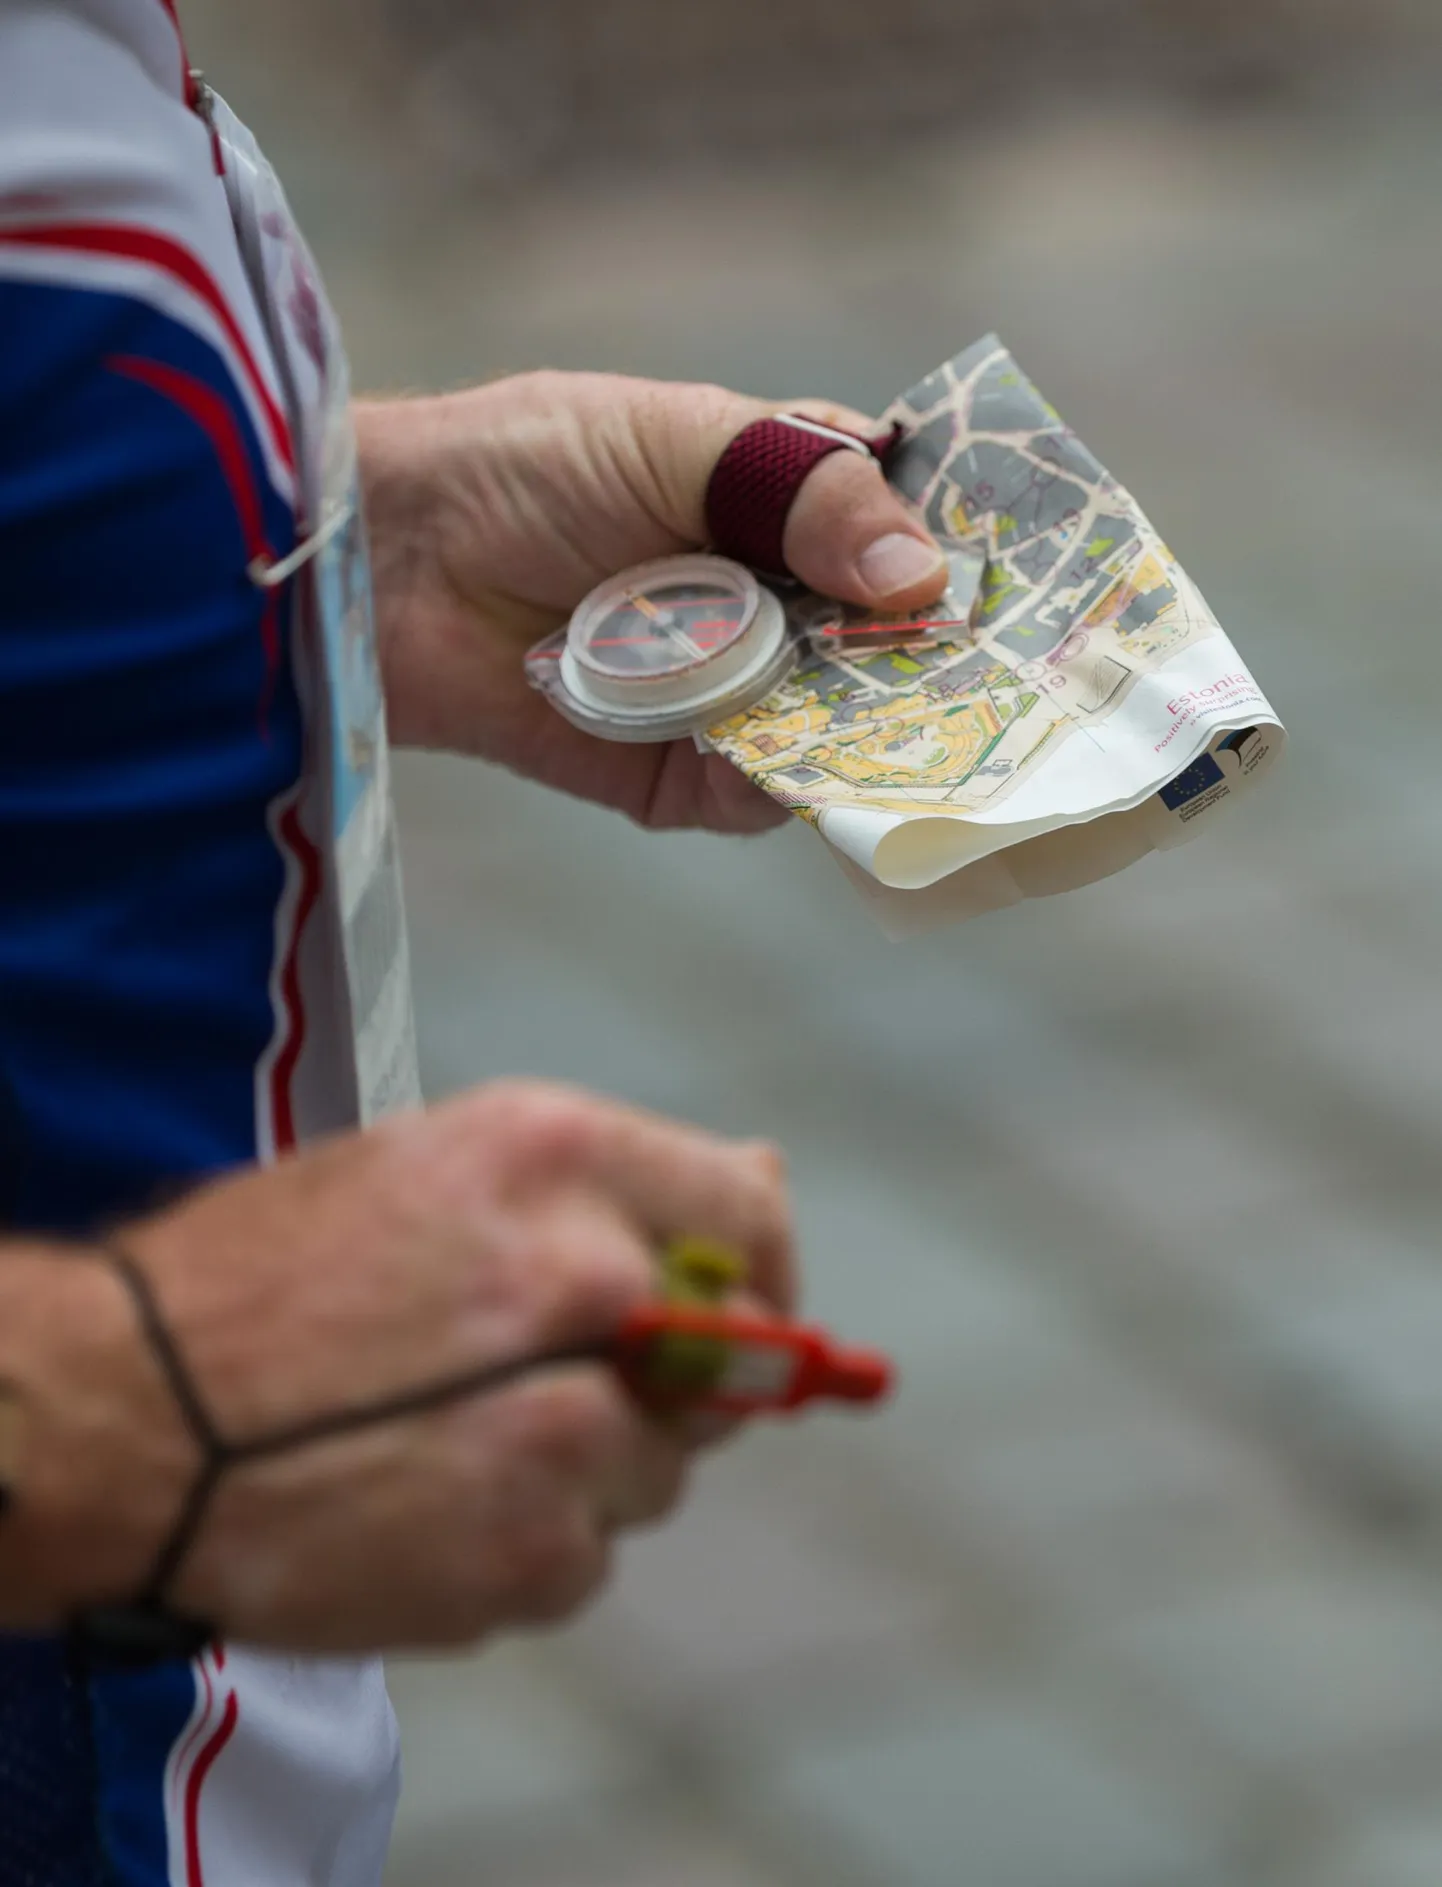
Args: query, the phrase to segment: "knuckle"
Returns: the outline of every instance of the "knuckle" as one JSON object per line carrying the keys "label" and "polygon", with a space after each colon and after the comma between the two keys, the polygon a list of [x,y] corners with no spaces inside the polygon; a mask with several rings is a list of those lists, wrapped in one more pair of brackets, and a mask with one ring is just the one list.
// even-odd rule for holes
{"label": "knuckle", "polygon": [[559,1202],[555,1210],[529,1213],[519,1259],[520,1285],[535,1340],[545,1345],[606,1338],[654,1285],[654,1270],[644,1239],[609,1209],[584,1197]]}
{"label": "knuckle", "polygon": [[619,1391],[599,1370],[585,1369],[551,1379],[524,1400],[520,1443],[537,1469],[565,1483],[587,1485],[601,1478],[615,1443],[615,1432],[620,1412]]}
{"label": "knuckle", "polygon": [[776,1142],[769,1140],[757,1140],[746,1143],[742,1150],[746,1153],[763,1182],[773,1190],[780,1199],[789,1183],[789,1163],[784,1149]]}
{"label": "knuckle", "polygon": [[639,1236],[628,1234],[598,1213],[586,1229],[570,1236],[557,1252],[557,1269],[565,1299],[564,1316],[567,1325],[588,1330],[609,1331],[655,1286],[655,1269]]}
{"label": "knuckle", "polygon": [[571,377],[563,370],[551,367],[531,368],[515,378],[524,383],[525,389],[538,403],[549,406],[562,404],[570,390],[569,383]]}
{"label": "knuckle", "polygon": [[762,403],[715,383],[696,383],[688,389],[686,407],[689,419],[698,438],[709,440],[728,430],[738,431],[752,420],[764,416],[766,409]]}
{"label": "knuckle", "polygon": [[732,1168],[730,1199],[737,1217],[753,1240],[770,1241],[789,1236],[791,1221],[790,1194],[784,1171],[770,1153],[747,1150],[738,1152]]}
{"label": "knuckle", "polygon": [[789,1224],[791,1210],[789,1180],[784,1156],[774,1146],[762,1145],[743,1148],[740,1163],[747,1197],[756,1216],[769,1229],[779,1229]]}
{"label": "knuckle", "polygon": [[879,514],[889,516],[896,508],[896,502],[878,462],[851,452],[838,452],[824,463],[833,466],[832,481],[835,504],[848,523],[858,524]]}
{"label": "knuckle", "polygon": [[585,1167],[596,1142],[598,1104],[589,1097],[563,1086],[537,1082],[509,1082],[495,1096],[500,1129],[514,1154],[529,1175],[561,1177]]}
{"label": "knuckle", "polygon": [[606,1541],[578,1507],[531,1528],[514,1542],[510,1562],[513,1614],[523,1619],[543,1624],[565,1617],[584,1603],[604,1581],[610,1560]]}
{"label": "knuckle", "polygon": [[675,497],[683,484],[694,484],[697,465],[718,452],[717,440],[742,427],[760,405],[714,383],[638,382],[633,405],[635,440],[642,450],[658,492]]}
{"label": "knuckle", "polygon": [[890,514],[894,503],[879,464],[852,451],[836,451],[818,464],[804,484],[793,516],[799,530],[856,526],[878,513]]}

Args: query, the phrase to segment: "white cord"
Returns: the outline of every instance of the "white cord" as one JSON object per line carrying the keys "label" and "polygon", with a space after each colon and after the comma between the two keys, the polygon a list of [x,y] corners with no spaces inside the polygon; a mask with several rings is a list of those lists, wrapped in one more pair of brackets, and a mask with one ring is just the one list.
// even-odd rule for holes
{"label": "white cord", "polygon": [[263,555],[253,559],[247,567],[247,576],[256,586],[267,589],[278,587],[314,556],[344,527],[351,515],[350,507],[342,507],[334,511],[318,530],[295,547],[289,555],[276,562]]}

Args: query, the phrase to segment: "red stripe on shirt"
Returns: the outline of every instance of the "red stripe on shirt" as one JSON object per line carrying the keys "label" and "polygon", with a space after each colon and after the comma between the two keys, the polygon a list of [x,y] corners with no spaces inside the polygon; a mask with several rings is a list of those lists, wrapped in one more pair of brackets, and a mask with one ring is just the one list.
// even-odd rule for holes
{"label": "red stripe on shirt", "polygon": [[263,413],[272,446],[287,471],[295,473],[294,453],[288,421],[265,383],[253,353],[217,282],[197,257],[172,238],[151,229],[123,224],[51,223],[0,229],[0,242],[110,256],[140,262],[165,273],[185,287],[210,309],[230,342]]}
{"label": "red stripe on shirt", "polygon": [[292,931],[281,973],[280,990],[285,1016],[285,1034],[271,1070],[272,1133],[276,1152],[288,1151],[297,1145],[292,1092],[292,1083],[305,1039],[306,1021],[300,985],[299,947],[304,928],[321,895],[322,863],[319,851],[304,830],[299,815],[298,801],[292,801],[279,821],[280,836],[300,869],[300,883]]}
{"label": "red stripe on shirt", "polygon": [[[236,508],[243,536],[247,561],[274,561],[275,554],[266,536],[258,485],[236,418],[221,395],[198,378],[166,363],[146,358],[116,356],[105,363],[111,371],[143,383],[178,405],[204,430],[216,454]],[[265,683],[259,710],[260,726],[264,736],[278,671],[280,655],[277,589],[262,590],[261,633],[265,664]]]}
{"label": "red stripe on shirt", "polygon": [[[274,557],[266,539],[257,483],[234,416],[222,397],[202,381],[165,363],[134,357],[114,357],[106,364],[114,371],[141,382],[176,403],[207,432],[236,503],[248,559]],[[272,1136],[277,1151],[289,1150],[297,1144],[292,1083],[305,1038],[306,1022],[300,984],[299,950],[304,928],[319,898],[322,880],[321,857],[301,825],[297,804],[293,801],[279,821],[279,836],[298,866],[300,882],[295,915],[281,970],[280,986],[284,1012],[284,1033],[271,1073]],[[279,590],[263,590],[262,638],[266,661],[266,685],[259,710],[263,735],[279,664]]]}
{"label": "red stripe on shirt", "polygon": [[184,1831],[187,1887],[204,1887],[198,1825],[200,1794],[209,1771],[234,1733],[238,1721],[239,1709],[236,1693],[232,1692],[227,1699],[224,1712],[216,1731],[198,1754],[187,1781],[184,1809]]}
{"label": "red stripe on shirt", "polygon": [[182,1781],[192,1750],[204,1735],[210,1718],[213,1699],[213,1685],[209,1667],[203,1656],[193,1667],[203,1688],[203,1698],[194,1722],[174,1752],[174,1773],[177,1788],[183,1787]]}

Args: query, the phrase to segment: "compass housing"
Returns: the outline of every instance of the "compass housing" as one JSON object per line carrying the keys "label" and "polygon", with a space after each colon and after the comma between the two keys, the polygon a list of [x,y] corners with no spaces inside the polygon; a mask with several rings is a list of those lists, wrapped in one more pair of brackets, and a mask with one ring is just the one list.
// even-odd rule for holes
{"label": "compass housing", "polygon": [[581,601],[565,631],[532,649],[526,660],[527,677],[573,724],[607,739],[640,742],[668,740],[704,731],[761,700],[792,671],[797,653],[780,600],[742,565],[714,555],[700,553],[654,560],[608,579]]}

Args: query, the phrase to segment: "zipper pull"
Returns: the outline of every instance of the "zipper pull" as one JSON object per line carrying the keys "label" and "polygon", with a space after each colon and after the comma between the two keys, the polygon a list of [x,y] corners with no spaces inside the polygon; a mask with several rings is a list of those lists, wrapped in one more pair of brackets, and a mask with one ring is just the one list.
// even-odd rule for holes
{"label": "zipper pull", "polygon": [[224,175],[224,161],[223,148],[215,121],[214,108],[215,95],[206,81],[200,68],[192,66],[187,69],[186,101],[188,106],[202,121],[209,131],[215,172],[219,177]]}

